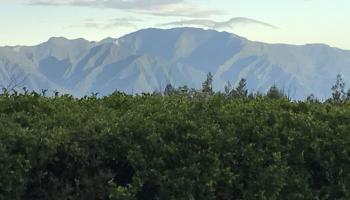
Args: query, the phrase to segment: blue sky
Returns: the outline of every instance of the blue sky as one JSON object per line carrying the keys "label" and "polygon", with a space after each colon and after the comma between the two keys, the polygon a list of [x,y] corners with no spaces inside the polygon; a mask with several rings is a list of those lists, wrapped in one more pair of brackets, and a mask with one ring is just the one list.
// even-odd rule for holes
{"label": "blue sky", "polygon": [[63,36],[71,39],[76,38],[85,38],[89,40],[100,40],[107,37],[118,37],[130,32],[149,27],[169,28],[179,26],[192,26],[206,28],[211,28],[234,33],[252,40],[273,43],[303,44],[308,43],[324,43],[344,49],[350,49],[350,28],[349,24],[350,16],[350,0],[344,0],[0,0],[0,25],[1,29],[0,40],[0,45],[31,45],[40,43],[54,36]]}

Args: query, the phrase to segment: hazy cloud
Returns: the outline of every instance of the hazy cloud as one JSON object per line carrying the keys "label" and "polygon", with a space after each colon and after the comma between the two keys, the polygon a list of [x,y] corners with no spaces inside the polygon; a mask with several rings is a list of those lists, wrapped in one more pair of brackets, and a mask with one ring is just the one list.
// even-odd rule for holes
{"label": "hazy cloud", "polygon": [[197,3],[189,2],[185,0],[29,0],[29,4],[34,5],[46,5],[57,6],[62,5],[81,6],[103,8],[110,8],[135,12],[152,15],[171,16],[199,17],[215,15],[223,13],[223,11],[208,8]]}
{"label": "hazy cloud", "polygon": [[137,29],[137,25],[136,24],[137,22],[141,22],[142,20],[135,18],[113,18],[115,19],[111,19],[106,22],[100,22],[96,21],[93,19],[87,19],[83,21],[82,25],[74,26],[75,27],[93,28],[96,29],[110,29],[123,27]]}
{"label": "hazy cloud", "polygon": [[252,24],[253,25],[259,25],[270,28],[276,29],[279,27],[258,20],[247,18],[239,17],[235,17],[237,18],[232,18],[228,20],[223,22],[219,22],[207,19],[200,19],[188,20],[176,21],[163,24],[159,25],[162,26],[198,26],[215,29],[232,28],[235,26],[240,25]]}

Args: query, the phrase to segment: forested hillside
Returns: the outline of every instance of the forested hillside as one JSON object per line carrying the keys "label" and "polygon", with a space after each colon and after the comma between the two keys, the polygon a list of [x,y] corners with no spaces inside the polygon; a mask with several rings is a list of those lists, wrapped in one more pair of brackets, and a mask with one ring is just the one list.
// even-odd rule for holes
{"label": "forested hillside", "polygon": [[48,97],[34,92],[20,93],[5,91],[0,95],[0,199],[58,199],[83,199],[87,200],[106,199],[120,200],[137,199],[221,199],[277,199],[350,199],[350,103],[346,98],[341,81],[333,87],[333,97],[322,103],[311,96],[305,101],[295,102],[288,99],[275,87],[271,88],[268,94],[248,94],[244,79],[236,89],[226,88],[226,93],[216,93],[212,91],[210,75],[201,91],[190,90],[185,87],[174,89],[169,85],[164,94],[146,94],[133,96],[116,92],[109,96],[99,98],[95,95],[78,99],[68,95],[57,94]]}

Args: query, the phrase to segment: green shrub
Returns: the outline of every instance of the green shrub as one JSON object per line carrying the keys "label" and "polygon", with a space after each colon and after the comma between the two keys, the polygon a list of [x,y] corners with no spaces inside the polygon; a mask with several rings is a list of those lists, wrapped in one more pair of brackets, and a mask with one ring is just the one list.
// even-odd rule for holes
{"label": "green shrub", "polygon": [[188,96],[175,93],[166,96],[156,95],[145,95],[131,96],[120,93],[116,93],[104,98],[88,97],[78,99],[68,96],[45,97],[34,93],[25,95],[17,94],[0,96],[0,199],[146,199],[277,199],[350,199],[350,103],[289,102],[287,98],[228,98],[222,94]]}

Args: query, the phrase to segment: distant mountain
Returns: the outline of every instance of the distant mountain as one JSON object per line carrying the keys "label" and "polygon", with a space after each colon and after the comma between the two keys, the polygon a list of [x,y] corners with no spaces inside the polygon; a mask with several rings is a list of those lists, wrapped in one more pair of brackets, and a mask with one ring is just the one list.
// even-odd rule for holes
{"label": "distant mountain", "polygon": [[99,42],[92,42],[82,39],[70,40],[63,38],[52,38],[48,41],[36,46],[0,47],[0,86],[8,83],[12,77],[26,77],[25,84],[29,89],[39,90],[43,89],[56,90],[78,96],[86,95],[96,92],[103,94],[109,94],[116,90],[132,93],[150,92],[163,90],[168,83],[177,86],[187,85],[199,89],[208,72],[212,72],[214,76],[214,88],[221,91],[228,80],[233,86],[242,78],[247,78],[248,86],[251,90],[266,92],[271,85],[276,84],[296,99],[303,98],[311,93],[323,99],[330,95],[330,88],[339,72],[346,81],[350,81],[350,51],[343,50],[320,44],[313,44],[300,46],[280,44],[269,44],[258,42],[254,42],[230,33],[192,28],[176,28],[167,30],[159,29],[145,29],[129,34],[117,39],[108,38]]}

